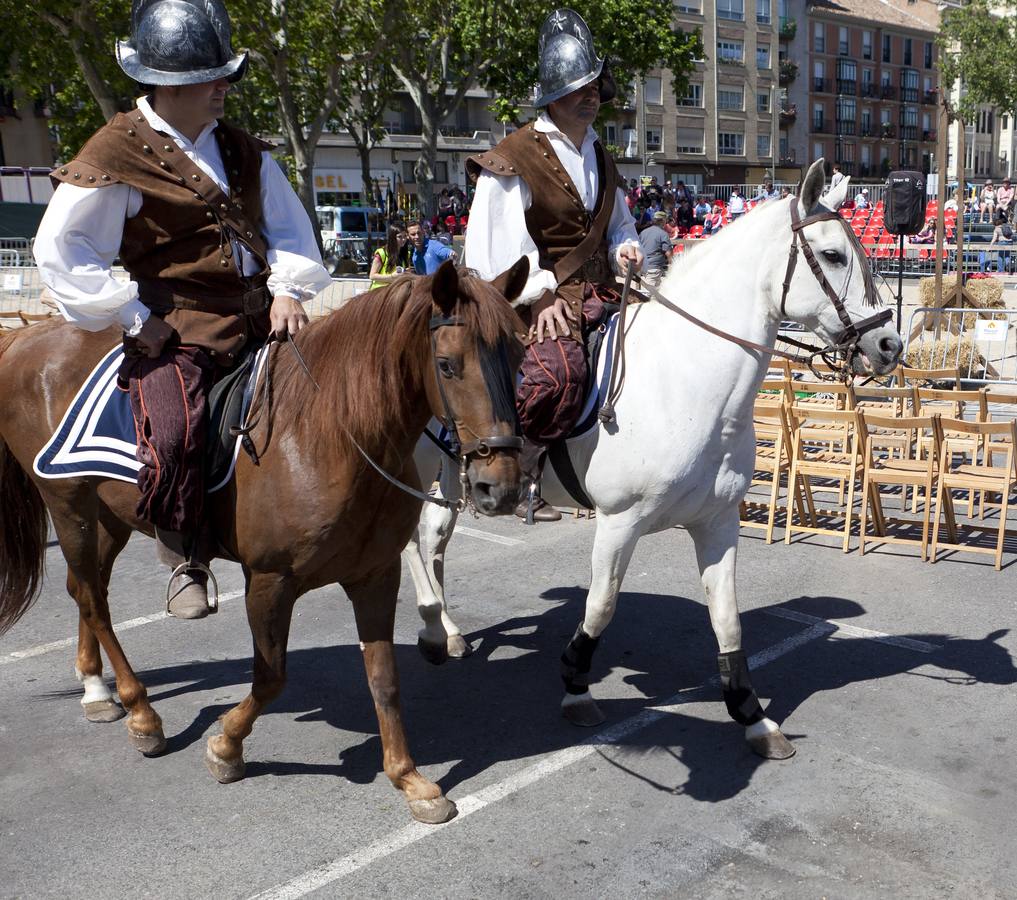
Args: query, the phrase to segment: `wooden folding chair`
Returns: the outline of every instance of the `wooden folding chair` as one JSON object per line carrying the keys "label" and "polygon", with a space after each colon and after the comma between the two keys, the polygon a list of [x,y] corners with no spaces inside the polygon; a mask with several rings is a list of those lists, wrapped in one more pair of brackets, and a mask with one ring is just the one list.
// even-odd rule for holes
{"label": "wooden folding chair", "polygon": [[[898,419],[910,415],[914,394],[913,389],[904,387],[889,387],[878,385],[855,385],[852,389],[855,401],[855,408],[867,415],[882,416]],[[902,458],[908,458],[911,454],[914,437],[897,428],[881,433],[879,429],[869,428],[868,442],[876,449],[886,449],[896,453]]]}
{"label": "wooden folding chair", "polygon": [[[1009,385],[1005,387],[994,385],[986,388],[985,395],[987,410],[986,421],[997,422],[1017,421],[1017,386]],[[987,436],[983,448],[986,464],[993,465],[994,454],[1005,454],[1010,439],[1006,434],[997,436]],[[997,504],[985,502],[984,492],[979,499],[979,519],[984,518],[985,506],[997,506]]]}
{"label": "wooden folding chair", "polygon": [[[942,420],[972,419],[977,422],[987,421],[987,406],[985,389],[975,390],[949,390],[920,387],[915,387],[913,408],[915,416],[939,415]],[[980,450],[982,441],[978,438],[970,435],[952,434],[954,452],[965,452],[973,458]],[[931,452],[928,438],[917,437],[915,446],[916,458],[921,459],[927,452]],[[974,515],[974,492],[969,495],[969,515]],[[917,491],[913,496],[912,512],[917,512]]]}
{"label": "wooden folding chair", "polygon": [[[844,553],[849,550],[856,480],[861,478],[864,466],[865,436],[858,412],[852,411],[797,404],[792,405],[793,449],[788,492],[802,490],[811,519],[811,524],[795,524],[789,510],[784,543],[790,544],[793,531],[842,536]],[[818,524],[811,480],[815,477],[847,482],[847,502],[844,508],[844,526],[837,529],[822,527]],[[842,447],[835,449],[828,444],[828,438],[816,439],[812,437],[822,425],[831,425],[841,429],[846,436]],[[823,515],[835,515],[824,510]]]}
{"label": "wooden folding chair", "polygon": [[924,369],[906,367],[902,365],[898,369],[899,383],[904,386],[934,387],[938,385],[948,385],[954,388],[960,388],[960,372],[958,368]]}
{"label": "wooden folding chair", "polygon": [[[993,555],[996,570],[1000,570],[1005,537],[1008,531],[1006,524],[1010,493],[1017,484],[1017,471],[1015,467],[1014,448],[1017,443],[1017,424],[1013,420],[1006,422],[975,422],[945,419],[942,423],[942,432],[937,495],[937,511],[932,540],[931,561],[935,563],[939,547]],[[950,543],[939,541],[940,521],[945,515],[948,528],[955,532],[956,526],[952,495],[953,490],[1001,493],[1000,511],[995,548],[989,548],[970,543],[959,543],[954,537]],[[953,457],[959,453],[964,457],[967,453],[967,438],[985,439],[1005,438],[1005,463],[1001,466],[988,464],[983,453],[979,464],[977,455],[972,462],[953,465]],[[991,531],[989,526],[965,525],[966,530]],[[951,445],[960,442],[962,449],[956,452]]]}
{"label": "wooden folding chair", "polygon": [[[740,524],[745,527],[765,530],[765,543],[772,543],[775,520],[779,505],[779,493],[782,476],[790,471],[792,438],[786,405],[780,400],[767,397],[756,401],[753,417],[756,434],[756,449],[752,484],[766,484],[770,489],[769,502],[743,500]],[[793,497],[800,521],[805,519],[805,512],[800,493],[792,490],[789,481],[789,492]],[[747,514],[750,507],[767,509],[767,519],[765,523],[750,519]],[[769,476],[765,478],[756,478],[757,474]]]}
{"label": "wooden folding chair", "polygon": [[[863,556],[866,541],[867,509],[871,503],[878,543],[919,545],[923,562],[927,558],[932,502],[940,445],[940,430],[938,417],[931,416],[899,418],[861,411],[862,421],[869,437],[866,443],[862,493],[862,506],[859,529],[859,552]],[[881,485],[898,485],[903,493],[908,486],[923,487],[925,491],[921,518],[922,534],[920,540],[887,534],[887,522],[911,525],[916,523],[886,518],[882,508]],[[877,437],[882,440],[896,431],[909,439],[916,434],[930,435],[935,453],[928,453],[924,460],[896,456],[891,452],[881,454],[873,442]]]}

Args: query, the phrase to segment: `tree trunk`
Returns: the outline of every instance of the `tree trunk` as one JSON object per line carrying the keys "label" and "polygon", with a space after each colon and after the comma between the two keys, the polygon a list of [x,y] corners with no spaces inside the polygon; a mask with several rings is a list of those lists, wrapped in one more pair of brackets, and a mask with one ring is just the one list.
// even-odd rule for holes
{"label": "tree trunk", "polygon": [[371,145],[366,141],[362,141],[358,138],[354,138],[361,166],[361,173],[363,185],[362,190],[362,195],[366,206],[375,206],[375,201],[371,172]]}
{"label": "tree trunk", "polygon": [[437,143],[440,122],[433,104],[424,103],[420,110],[422,118],[422,144],[421,153],[415,164],[414,170],[417,187],[418,206],[423,217],[429,219],[435,214],[434,179],[437,157]]}
{"label": "tree trunk", "polygon": [[287,144],[294,162],[297,195],[309,218],[319,251],[324,255],[320,228],[315,208],[313,185],[313,167],[314,147],[310,146],[304,140],[294,140],[291,133],[287,138]]}

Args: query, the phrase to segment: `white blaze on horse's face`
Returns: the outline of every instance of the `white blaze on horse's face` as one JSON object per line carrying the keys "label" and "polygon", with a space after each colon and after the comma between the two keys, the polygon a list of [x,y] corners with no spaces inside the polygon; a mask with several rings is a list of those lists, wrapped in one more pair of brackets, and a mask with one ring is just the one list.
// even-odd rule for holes
{"label": "white blaze on horse's face", "polygon": [[[869,263],[845,226],[840,221],[826,220],[807,225],[803,232],[829,284],[840,299],[851,322],[857,324],[877,313],[883,304],[869,275]],[[830,297],[826,294],[800,251],[784,309],[788,317],[804,325],[829,344],[836,344],[846,327]],[[901,339],[890,322],[865,331],[857,341],[857,351],[850,360],[856,373],[886,373],[895,367],[903,347]],[[824,208],[836,212],[848,195],[850,178],[845,178],[824,196],[825,179],[823,159],[818,159],[810,168],[805,178],[799,198],[799,213],[804,218]]]}

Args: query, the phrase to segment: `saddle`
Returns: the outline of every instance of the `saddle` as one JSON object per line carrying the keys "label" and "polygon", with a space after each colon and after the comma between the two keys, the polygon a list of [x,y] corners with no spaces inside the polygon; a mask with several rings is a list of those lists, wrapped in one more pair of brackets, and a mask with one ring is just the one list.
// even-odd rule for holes
{"label": "saddle", "polygon": [[249,344],[241,351],[238,362],[231,371],[214,384],[208,398],[208,432],[206,450],[206,483],[210,492],[220,487],[231,476],[239,436],[236,431],[245,410],[249,407],[256,379],[251,377],[255,372],[259,353],[265,345],[261,343]]}

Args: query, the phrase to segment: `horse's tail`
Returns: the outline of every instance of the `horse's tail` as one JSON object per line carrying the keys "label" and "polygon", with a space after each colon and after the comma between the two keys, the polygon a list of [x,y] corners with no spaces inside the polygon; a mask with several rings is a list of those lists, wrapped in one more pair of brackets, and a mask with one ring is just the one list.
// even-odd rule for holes
{"label": "horse's tail", "polygon": [[46,509],[38,490],[0,436],[0,636],[17,622],[35,600],[41,587],[48,533]]}

